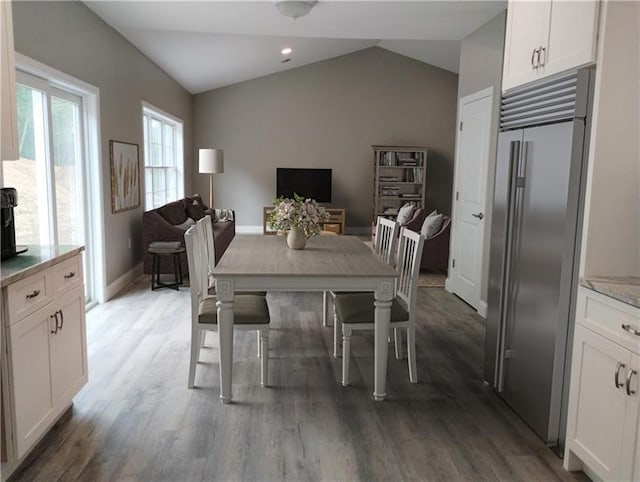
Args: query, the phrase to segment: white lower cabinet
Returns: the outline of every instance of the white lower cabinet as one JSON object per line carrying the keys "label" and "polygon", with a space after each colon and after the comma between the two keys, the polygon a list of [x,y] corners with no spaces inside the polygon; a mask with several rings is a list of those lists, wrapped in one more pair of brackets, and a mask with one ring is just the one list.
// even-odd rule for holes
{"label": "white lower cabinet", "polygon": [[[640,360],[637,336],[622,328],[639,310],[581,287],[578,299],[577,321],[574,338],[567,433],[565,452],[565,469],[570,470],[583,470],[604,480],[640,480],[640,471],[633,468],[639,464],[637,436],[640,410],[638,374],[640,370]],[[640,316],[636,322],[640,329]]]}
{"label": "white lower cabinet", "polygon": [[[21,317],[3,317],[4,339],[2,395],[3,419],[2,438],[4,442],[2,476],[13,470],[60,416],[71,404],[73,398],[88,381],[84,292],[81,271],[74,275],[75,280],[63,289],[58,289],[60,267],[67,268],[61,262],[59,266],[55,265],[3,289],[4,313],[19,313],[15,306],[22,306],[22,298],[33,293],[22,290],[11,290],[12,286],[28,285],[44,277],[48,293],[54,293],[44,305]],[[75,261],[82,261],[78,255]]]}

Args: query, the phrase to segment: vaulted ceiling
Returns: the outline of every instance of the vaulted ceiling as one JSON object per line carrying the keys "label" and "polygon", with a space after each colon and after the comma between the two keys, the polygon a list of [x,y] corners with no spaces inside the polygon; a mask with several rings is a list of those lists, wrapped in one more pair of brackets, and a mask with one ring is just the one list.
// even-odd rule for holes
{"label": "vaulted ceiling", "polygon": [[[197,93],[305,65],[370,47],[377,46],[453,72],[458,72],[460,40],[506,8],[506,1],[403,1],[320,0],[308,15],[295,20],[280,14],[271,0],[255,1],[85,1],[87,6],[163,69],[191,93]],[[289,46],[293,53],[284,57],[280,50]]]}

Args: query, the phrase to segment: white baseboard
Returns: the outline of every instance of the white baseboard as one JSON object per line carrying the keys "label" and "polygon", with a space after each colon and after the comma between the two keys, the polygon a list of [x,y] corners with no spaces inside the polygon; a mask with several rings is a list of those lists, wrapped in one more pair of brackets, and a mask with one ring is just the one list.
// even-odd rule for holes
{"label": "white baseboard", "polygon": [[453,293],[452,286],[451,288],[451,283],[449,277],[447,277],[445,281],[445,290],[450,293]]}
{"label": "white baseboard", "polygon": [[263,230],[262,226],[239,226],[237,224],[235,229],[237,234],[262,234]]}
{"label": "white baseboard", "polygon": [[116,295],[140,276],[143,274],[143,263],[139,263],[139,264],[135,266],[129,271],[107,286],[106,293],[106,302],[112,298]]}
{"label": "white baseboard", "polygon": [[488,306],[487,302],[481,300],[477,311],[479,315],[486,319],[487,318]]}

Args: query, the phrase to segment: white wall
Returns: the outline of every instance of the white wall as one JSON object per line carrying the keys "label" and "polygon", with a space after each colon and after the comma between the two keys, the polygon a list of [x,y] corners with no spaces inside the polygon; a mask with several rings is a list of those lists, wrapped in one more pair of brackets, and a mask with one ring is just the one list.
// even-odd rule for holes
{"label": "white wall", "polygon": [[[450,212],[457,84],[456,74],[375,47],[358,52],[280,73],[218,89],[194,96],[194,153],[200,147],[223,148],[225,153],[225,173],[215,177],[216,206],[236,209],[238,226],[262,226],[262,206],[270,205],[276,193],[275,178],[277,167],[320,167],[333,169],[333,206],[347,208],[347,228],[371,226],[373,204],[373,144],[421,144],[431,146],[427,170],[427,208]],[[195,173],[193,185],[199,193],[208,194],[208,176]]]}
{"label": "white wall", "polygon": [[488,158],[489,162],[487,170],[485,219],[484,248],[480,277],[481,301],[486,304],[488,291],[488,278],[490,243],[496,158],[497,141],[499,130],[499,120],[501,89],[506,12],[503,12],[467,36],[461,43],[458,97],[458,101],[464,97],[493,86],[493,101],[490,150]]}
{"label": "white wall", "polygon": [[640,31],[640,2],[613,2],[602,3],[594,99],[593,120],[590,149],[581,272],[582,276],[640,276],[640,143]]}
{"label": "white wall", "polygon": [[[191,173],[191,95],[121,36],[98,17],[81,2],[39,2],[22,1],[13,3],[15,51],[100,88],[102,180],[106,241],[106,283],[111,284],[142,261],[141,237],[142,199],[140,208],[115,214],[111,212],[109,139],[137,143],[140,147],[141,165],[143,165],[143,138],[141,114],[141,101],[146,101],[184,120],[185,170]],[[132,238],[132,249],[128,247],[128,238]],[[190,176],[186,188],[190,190]]]}

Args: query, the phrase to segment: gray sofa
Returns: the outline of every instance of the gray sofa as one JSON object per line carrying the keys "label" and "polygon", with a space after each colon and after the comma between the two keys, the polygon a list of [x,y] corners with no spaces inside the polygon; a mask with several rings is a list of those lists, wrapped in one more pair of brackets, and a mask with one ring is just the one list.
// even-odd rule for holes
{"label": "gray sofa", "polygon": [[[231,241],[235,235],[235,212],[227,211],[233,220],[223,221],[216,221],[215,212],[206,206],[199,195],[196,194],[143,213],[143,247],[144,257],[143,261],[145,274],[152,274],[152,257],[148,252],[149,244],[155,241],[179,241],[184,247],[184,233],[189,228],[185,224],[188,217],[196,221],[206,215],[210,215],[212,219],[216,264],[224,253]],[[162,256],[160,260],[160,274],[166,274],[173,273],[173,262],[171,257]],[[188,275],[188,268],[186,256],[181,256],[181,267],[183,275]]]}

